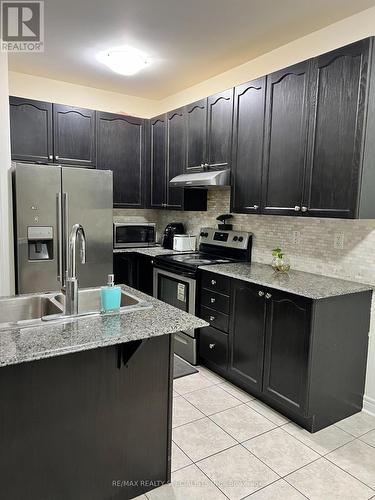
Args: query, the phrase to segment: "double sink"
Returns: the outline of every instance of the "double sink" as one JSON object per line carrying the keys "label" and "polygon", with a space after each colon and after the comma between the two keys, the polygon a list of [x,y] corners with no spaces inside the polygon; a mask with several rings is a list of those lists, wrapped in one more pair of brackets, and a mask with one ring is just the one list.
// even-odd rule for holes
{"label": "double sink", "polygon": [[[100,294],[101,288],[79,289],[78,296],[78,314],[73,316],[64,316],[65,295],[62,293],[53,293],[18,296],[10,298],[0,299],[0,330],[12,328],[20,328],[24,327],[37,326],[49,321],[55,322],[82,317],[100,315],[101,313],[101,299]],[[120,313],[134,312],[138,310],[147,309],[153,307],[147,302],[139,299],[133,295],[122,290],[121,295]]]}

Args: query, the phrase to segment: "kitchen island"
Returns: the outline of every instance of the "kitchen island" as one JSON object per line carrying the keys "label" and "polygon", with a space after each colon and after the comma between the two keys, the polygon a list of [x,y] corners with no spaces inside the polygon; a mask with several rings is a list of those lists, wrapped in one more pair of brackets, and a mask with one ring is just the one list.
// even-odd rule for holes
{"label": "kitchen island", "polygon": [[0,466],[3,498],[9,500],[25,498],[29,500],[81,500],[128,499],[133,498],[170,480],[172,386],[173,376],[173,352],[172,333],[185,329],[203,327],[207,323],[128,287],[123,287],[123,291],[132,293],[153,307],[122,314],[87,316],[23,328],[16,327],[0,330]]}

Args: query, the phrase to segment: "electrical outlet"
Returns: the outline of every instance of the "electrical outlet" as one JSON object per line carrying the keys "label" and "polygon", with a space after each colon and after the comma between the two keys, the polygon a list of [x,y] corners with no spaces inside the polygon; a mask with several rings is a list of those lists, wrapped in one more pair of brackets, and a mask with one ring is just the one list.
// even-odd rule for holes
{"label": "electrical outlet", "polygon": [[292,242],[293,246],[299,246],[301,243],[301,232],[299,231],[293,231],[292,236]]}
{"label": "electrical outlet", "polygon": [[334,248],[337,249],[343,249],[344,247],[344,232],[341,231],[334,234]]}

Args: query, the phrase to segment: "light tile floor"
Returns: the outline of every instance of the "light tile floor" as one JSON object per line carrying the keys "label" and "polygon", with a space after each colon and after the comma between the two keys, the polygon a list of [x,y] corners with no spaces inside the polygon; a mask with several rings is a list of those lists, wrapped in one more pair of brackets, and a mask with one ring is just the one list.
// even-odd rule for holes
{"label": "light tile floor", "polygon": [[154,490],[139,498],[143,500],[272,500],[277,499],[284,500],[362,500],[375,498],[375,418],[362,412],[314,434],[309,433],[267,406],[204,367],[199,367],[199,373],[178,379],[174,384],[173,440],[172,457],[172,483]]}

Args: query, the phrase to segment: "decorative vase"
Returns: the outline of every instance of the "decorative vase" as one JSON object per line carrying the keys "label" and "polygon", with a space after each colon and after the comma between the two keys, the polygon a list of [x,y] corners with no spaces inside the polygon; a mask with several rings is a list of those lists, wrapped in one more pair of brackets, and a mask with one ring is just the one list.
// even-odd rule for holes
{"label": "decorative vase", "polygon": [[286,273],[290,270],[290,262],[288,258],[283,256],[284,257],[273,257],[271,265],[275,272]]}

